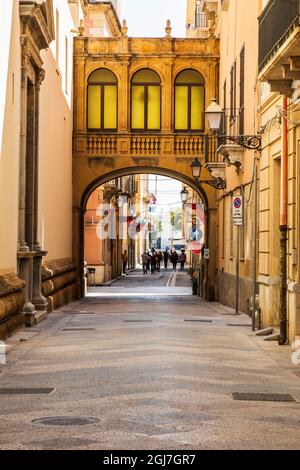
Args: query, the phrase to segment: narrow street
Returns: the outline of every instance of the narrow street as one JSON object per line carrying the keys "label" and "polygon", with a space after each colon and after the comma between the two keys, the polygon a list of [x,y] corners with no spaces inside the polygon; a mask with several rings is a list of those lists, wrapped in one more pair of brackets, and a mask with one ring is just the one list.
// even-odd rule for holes
{"label": "narrow street", "polygon": [[[55,311],[34,329],[23,329],[7,341],[11,349],[7,356],[8,364],[1,367],[0,449],[285,449],[298,449],[300,436],[300,369],[291,363],[291,349],[287,346],[279,349],[276,343],[267,343],[251,333],[250,320],[246,315],[234,316],[232,310],[217,303],[207,303],[195,296],[185,295],[183,289],[189,289],[186,274],[177,273],[177,283],[172,287],[166,286],[171,273],[144,276],[139,272],[133,272],[128,277],[101,289],[106,298],[96,298],[95,287],[93,295]],[[234,392],[277,393],[291,394],[296,401],[287,403],[275,402],[238,401],[233,399]],[[81,425],[76,421],[71,427],[66,418],[96,418],[91,424]],[[49,417],[65,417],[53,426],[33,420]],[[137,295],[120,296],[125,287]],[[138,294],[141,290],[150,295]]]}
{"label": "narrow street", "polygon": [[185,271],[178,271],[174,272],[169,268],[166,270],[162,268],[160,272],[156,272],[153,276],[150,272],[144,276],[141,270],[135,270],[128,273],[126,277],[123,277],[116,282],[114,281],[108,282],[107,285],[99,287],[88,287],[88,296],[109,296],[113,294],[120,296],[125,295],[123,296],[141,295],[145,296],[164,295],[170,296],[171,295],[182,296],[191,295],[192,291],[190,279]]}

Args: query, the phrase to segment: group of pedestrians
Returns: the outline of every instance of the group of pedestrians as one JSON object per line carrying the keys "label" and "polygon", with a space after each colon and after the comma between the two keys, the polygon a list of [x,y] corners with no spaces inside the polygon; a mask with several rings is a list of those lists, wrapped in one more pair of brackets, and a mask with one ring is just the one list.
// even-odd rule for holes
{"label": "group of pedestrians", "polygon": [[156,251],[153,247],[150,251],[146,252],[146,251],[142,254],[142,258],[143,274],[148,274],[151,269],[151,274],[155,274],[156,272],[160,272],[161,268],[162,260],[164,263],[164,268],[167,269],[170,261],[173,267],[173,271],[176,271],[178,262],[180,265],[180,269],[184,271],[186,260],[186,255],[184,250],[181,250],[181,252],[178,256],[178,254],[174,248],[170,252],[167,248],[165,251]]}

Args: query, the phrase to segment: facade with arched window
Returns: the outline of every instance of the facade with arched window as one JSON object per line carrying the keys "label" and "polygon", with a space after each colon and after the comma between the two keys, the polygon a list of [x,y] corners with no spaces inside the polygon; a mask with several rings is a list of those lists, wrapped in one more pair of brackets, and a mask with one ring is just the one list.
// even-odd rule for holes
{"label": "facade with arched window", "polygon": [[[118,81],[114,65],[111,69],[102,67],[95,70],[88,76],[86,87],[86,114],[87,118],[86,127],[87,132],[116,132],[119,128],[119,122],[127,120],[126,131],[141,133],[158,133],[168,128],[176,133],[203,133],[205,129],[205,108],[206,84],[203,74],[199,70],[188,68],[184,69],[168,81],[162,79],[158,72],[150,68],[142,68],[134,72],[131,77],[127,79],[127,83]],[[128,102],[124,104],[123,93],[127,94]],[[118,96],[122,92],[120,107]],[[128,114],[128,120],[123,116]]]}

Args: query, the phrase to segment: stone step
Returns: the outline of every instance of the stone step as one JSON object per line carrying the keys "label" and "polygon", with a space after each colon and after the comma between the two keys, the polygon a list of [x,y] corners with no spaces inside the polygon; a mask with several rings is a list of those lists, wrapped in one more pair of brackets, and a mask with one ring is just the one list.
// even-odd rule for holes
{"label": "stone step", "polygon": [[274,334],[269,335],[264,338],[264,341],[278,341],[280,335],[278,333],[274,333]]}
{"label": "stone step", "polygon": [[36,311],[35,314],[35,324],[37,324],[44,320],[45,319],[46,319],[48,314],[46,310],[44,311]]}
{"label": "stone step", "polygon": [[266,328],[261,330],[260,330],[256,332],[256,336],[265,336],[272,335],[274,330],[272,329],[274,328]]}

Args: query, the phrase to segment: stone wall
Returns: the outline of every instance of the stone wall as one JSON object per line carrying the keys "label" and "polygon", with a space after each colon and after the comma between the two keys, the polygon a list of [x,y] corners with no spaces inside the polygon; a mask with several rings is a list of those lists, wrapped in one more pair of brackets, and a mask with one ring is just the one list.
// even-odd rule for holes
{"label": "stone wall", "polygon": [[[232,274],[220,271],[218,274],[218,289],[219,301],[223,304],[233,308],[235,308],[236,298],[236,277]],[[240,278],[239,287],[239,308],[240,312],[249,313],[250,300],[252,296],[252,280],[244,278]]]}
{"label": "stone wall", "polygon": [[25,282],[21,280],[13,273],[5,274],[0,276],[0,339],[4,339],[8,336],[15,330],[22,325],[24,325],[24,316],[22,312],[25,301],[25,296],[23,290],[25,286]]}
{"label": "stone wall", "polygon": [[58,308],[71,302],[75,299],[76,283],[76,269],[71,260],[60,260],[56,261],[47,262],[43,265],[42,278],[42,292],[48,301],[48,313]]}

